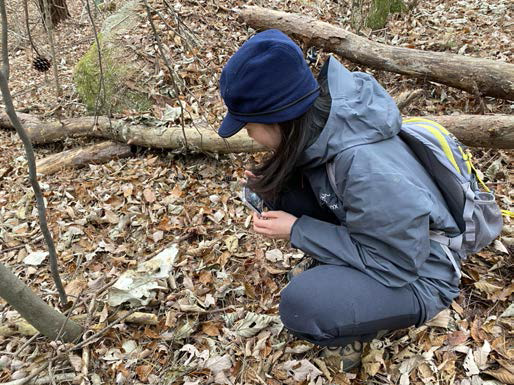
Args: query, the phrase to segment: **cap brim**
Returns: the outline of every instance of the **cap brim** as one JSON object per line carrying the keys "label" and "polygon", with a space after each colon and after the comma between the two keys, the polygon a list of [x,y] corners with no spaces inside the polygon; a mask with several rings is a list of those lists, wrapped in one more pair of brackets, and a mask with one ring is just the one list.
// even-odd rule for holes
{"label": "cap brim", "polygon": [[235,119],[230,113],[228,113],[223,120],[221,125],[218,131],[219,136],[223,138],[227,138],[234,135],[244,127],[248,123],[246,122]]}

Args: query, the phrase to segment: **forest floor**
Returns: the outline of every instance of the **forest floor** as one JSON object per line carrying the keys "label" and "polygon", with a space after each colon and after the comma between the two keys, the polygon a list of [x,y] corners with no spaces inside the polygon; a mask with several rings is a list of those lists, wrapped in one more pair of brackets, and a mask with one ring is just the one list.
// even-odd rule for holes
{"label": "forest floor", "polygon": [[[466,385],[514,383],[512,246],[514,226],[507,217],[503,237],[482,252],[470,256],[463,266],[462,292],[449,309],[422,327],[396,331],[366,345],[363,366],[348,373],[339,373],[335,361],[322,358],[320,348],[291,337],[283,328],[278,317],[279,292],[287,283],[285,274],[303,255],[285,242],[266,239],[251,232],[250,214],[238,197],[243,172],[261,159],[263,155],[233,154],[219,156],[139,149],[135,157],[39,177],[48,209],[48,221],[57,246],[60,270],[71,300],[75,302],[73,317],[82,315],[90,331],[99,332],[131,305],[110,306],[105,285],[114,282],[121,274],[178,243],[179,250],[171,265],[169,278],[160,281],[154,298],[137,310],[151,315],[150,323],[119,322],[83,350],[70,352],[50,367],[54,382],[70,383],[63,374],[75,376],[74,384],[310,384],[449,384]],[[253,32],[230,10],[245,3],[299,12],[352,29],[351,1],[308,0],[298,1],[240,1],[214,0],[174,2],[155,0],[149,3],[177,30],[172,33],[155,18],[173,64],[188,88],[181,99],[216,127],[225,113],[216,84],[225,61]],[[361,27],[360,33],[378,42],[512,62],[513,4],[508,0],[419,1],[408,13],[391,15],[386,28],[374,32]],[[21,0],[9,1],[11,89],[17,110],[55,119],[89,114],[73,86],[73,67],[95,40],[83,0],[68,0],[71,17],[56,29],[59,74],[64,96],[56,97],[52,72],[41,74],[30,67],[34,56],[27,38]],[[21,142],[14,132],[0,131],[0,259],[48,303],[58,306],[58,295],[41,252],[45,251]],[[343,60],[349,69],[371,72],[394,97],[405,90],[423,89],[424,95],[402,111],[406,115],[441,114],[513,114],[513,102],[474,95],[438,84],[365,68]],[[0,382],[18,380],[72,345],[51,342],[40,335],[33,339],[14,327],[19,321],[17,313],[0,299]],[[474,157],[489,186],[495,189],[501,208],[510,210],[513,197],[512,152],[474,148]],[[162,97],[170,87],[170,74],[156,50],[148,23],[142,23],[139,36],[131,36],[153,68],[146,85],[157,101],[148,114],[158,117],[163,115]],[[30,3],[30,24],[34,42],[40,51],[49,54],[48,42],[34,4]],[[84,139],[36,147],[37,158],[85,144]],[[114,8],[104,3],[93,15],[98,28]],[[321,50],[313,72],[320,68],[327,54]],[[135,111],[124,111],[120,117],[137,115]],[[118,9],[123,1],[111,3]]]}

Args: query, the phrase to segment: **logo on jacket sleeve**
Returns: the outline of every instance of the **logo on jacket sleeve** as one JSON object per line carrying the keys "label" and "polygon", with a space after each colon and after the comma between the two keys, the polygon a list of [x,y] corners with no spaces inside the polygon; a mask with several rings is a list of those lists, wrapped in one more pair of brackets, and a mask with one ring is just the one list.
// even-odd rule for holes
{"label": "logo on jacket sleeve", "polygon": [[333,210],[337,210],[339,207],[338,203],[331,203],[329,202],[334,200],[333,194],[327,193],[320,193],[320,197],[319,198],[321,203],[328,207],[329,209]]}

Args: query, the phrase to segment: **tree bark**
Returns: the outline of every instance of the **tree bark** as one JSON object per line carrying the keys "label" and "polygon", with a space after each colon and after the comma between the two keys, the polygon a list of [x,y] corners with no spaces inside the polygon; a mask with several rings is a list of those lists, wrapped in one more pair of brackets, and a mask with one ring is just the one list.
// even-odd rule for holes
{"label": "tree bark", "polygon": [[[96,127],[94,124],[94,117],[87,117],[66,119],[61,122],[45,122],[33,115],[19,113],[18,115],[33,144],[42,144],[60,141],[66,138],[87,137],[96,137],[133,145],[169,149],[182,149],[184,145],[181,126],[163,127],[131,124],[122,120],[111,120],[112,128],[107,118],[99,117]],[[451,116],[422,116],[425,118],[433,120],[443,125],[467,146],[506,149],[514,149],[514,115],[453,115]],[[227,140],[221,138],[204,124],[198,123],[198,130],[190,126],[185,128],[189,146],[200,151],[224,153],[253,152],[263,151],[263,147],[259,145],[246,135],[244,130]],[[0,128],[13,129],[9,120],[4,114],[0,116]]]}
{"label": "tree bark", "polygon": [[2,264],[0,262],[0,296],[6,300],[20,315],[36,329],[44,335],[53,340],[60,338],[66,342],[72,342],[78,339],[82,333],[82,327],[48,305]]}
{"label": "tree bark", "polygon": [[[67,302],[66,294],[59,275],[58,269],[57,256],[53,239],[47,224],[46,211],[44,199],[37,179],[37,173],[32,142],[23,127],[16,113],[9,86],[9,61],[8,48],[7,44],[2,44],[2,57],[3,61],[0,73],[0,88],[5,107],[6,115],[22,141],[24,147],[28,165],[29,176],[29,180],[35,195],[41,231],[48,248],[50,269],[53,278],[62,304],[65,305]],[[2,28],[2,41],[7,42],[8,28],[4,0],[0,0],[0,12]]]}
{"label": "tree bark", "polygon": [[108,141],[105,142],[97,143],[87,147],[74,149],[51,155],[36,162],[38,173],[47,175],[52,174],[64,168],[76,168],[90,164],[95,164],[105,163],[113,159],[117,159],[130,156],[132,153],[129,145]]}
{"label": "tree bark", "polygon": [[[58,25],[62,21],[70,17],[70,14],[65,0],[48,0],[49,11],[52,21],[54,27]],[[44,9],[44,0],[39,0],[39,6],[43,14],[45,14]]]}
{"label": "tree bark", "polygon": [[[170,149],[183,149],[185,143],[181,126],[166,127],[162,126],[150,126],[139,124],[134,124],[121,120],[109,119],[105,117],[98,117],[95,125],[95,117],[87,117],[64,119],[60,122],[56,121],[46,122],[40,120],[37,116],[20,113],[18,115],[33,144],[41,144],[57,142],[67,138],[90,137],[101,138],[137,146]],[[223,139],[213,130],[204,123],[197,121],[196,126],[185,126],[185,131],[189,148],[193,150],[222,153],[255,152],[262,151],[263,147],[259,145],[247,136],[245,130],[243,130],[229,139]],[[12,129],[11,123],[5,115],[0,114],[0,128]]]}
{"label": "tree bark", "polygon": [[255,6],[244,6],[239,12],[241,16],[248,25],[257,29],[277,28],[289,35],[293,35],[310,45],[322,47],[326,50],[336,53],[347,59],[360,64],[374,68],[407,75],[448,85],[476,94],[482,94],[510,100],[514,100],[514,64],[441,52],[431,52],[393,46],[377,43],[325,22],[303,15],[271,10]]}

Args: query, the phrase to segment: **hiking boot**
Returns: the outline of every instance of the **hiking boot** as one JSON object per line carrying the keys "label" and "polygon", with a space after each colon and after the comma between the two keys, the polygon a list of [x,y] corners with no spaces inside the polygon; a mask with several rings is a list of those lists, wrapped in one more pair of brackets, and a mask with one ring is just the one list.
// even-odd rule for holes
{"label": "hiking boot", "polygon": [[289,272],[288,270],[287,277],[288,281],[291,281],[292,279],[310,268],[315,266],[317,261],[313,258],[307,255],[301,259],[294,267],[293,266]]}
{"label": "hiking boot", "polygon": [[344,372],[348,371],[351,369],[360,365],[361,361],[363,344],[359,341],[355,341],[343,347],[327,347],[322,353],[322,357],[340,360],[340,370]]}

